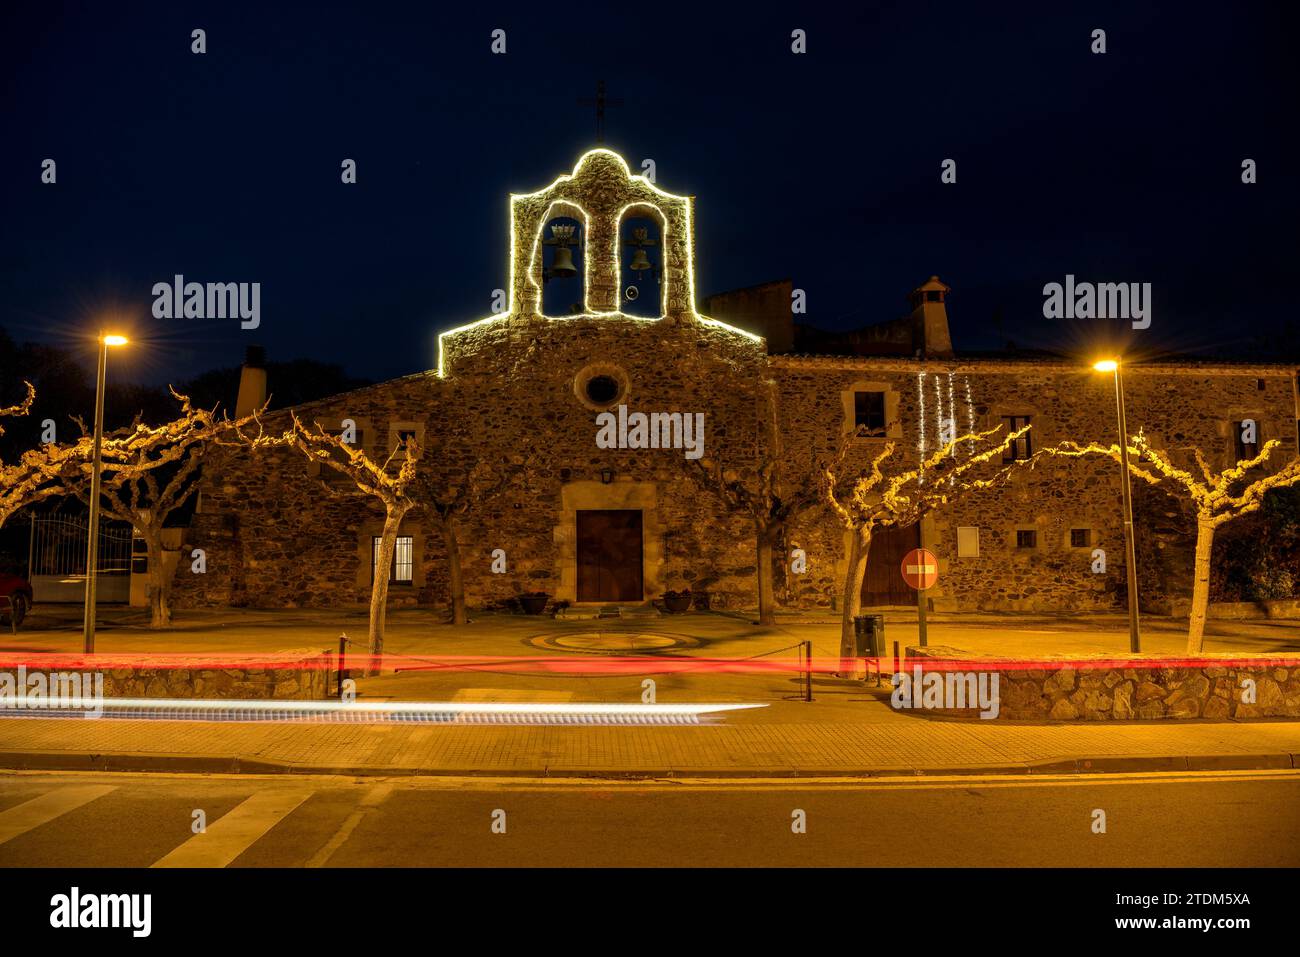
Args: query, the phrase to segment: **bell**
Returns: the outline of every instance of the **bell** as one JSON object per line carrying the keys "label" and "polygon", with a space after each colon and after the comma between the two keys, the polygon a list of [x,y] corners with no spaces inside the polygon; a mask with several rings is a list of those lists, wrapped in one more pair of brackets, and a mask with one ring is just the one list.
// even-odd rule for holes
{"label": "bell", "polygon": [[634,253],[629,268],[638,274],[653,268],[644,249],[656,245],[655,240],[649,238],[647,228],[636,227],[632,229],[632,238],[626,241],[624,245],[634,248]]}
{"label": "bell", "polygon": [[552,237],[543,241],[543,245],[553,246],[555,250],[552,265],[549,271],[544,271],[544,278],[570,278],[577,274],[570,246],[581,241],[576,235],[576,226],[564,224],[551,225]]}
{"label": "bell", "polygon": [[557,246],[554,252],[553,262],[549,273],[556,278],[569,278],[575,276],[577,272],[573,259],[572,250],[565,246]]}

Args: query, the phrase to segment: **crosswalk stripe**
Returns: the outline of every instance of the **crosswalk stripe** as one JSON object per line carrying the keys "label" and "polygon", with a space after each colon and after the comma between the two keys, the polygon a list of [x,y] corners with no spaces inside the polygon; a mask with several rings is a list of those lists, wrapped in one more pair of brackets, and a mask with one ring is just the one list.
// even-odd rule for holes
{"label": "crosswalk stripe", "polygon": [[283,819],[314,794],[314,790],[281,790],[255,793],[209,826],[204,833],[197,834],[154,863],[152,867],[226,867]]}
{"label": "crosswalk stripe", "polygon": [[103,785],[83,786],[61,788],[41,795],[0,813],[0,845],[10,840],[59,817],[115,790],[117,786]]}
{"label": "crosswalk stripe", "polygon": [[367,813],[387,799],[393,790],[393,785],[375,785],[368,789],[357,807],[326,844],[306,862],[305,867],[312,868],[323,867],[351,835]]}

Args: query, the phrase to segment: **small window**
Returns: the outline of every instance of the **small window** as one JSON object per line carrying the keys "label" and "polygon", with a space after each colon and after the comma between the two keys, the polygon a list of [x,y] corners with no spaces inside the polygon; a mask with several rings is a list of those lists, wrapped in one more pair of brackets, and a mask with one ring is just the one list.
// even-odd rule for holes
{"label": "small window", "polygon": [[[1025,461],[1032,457],[1032,430],[1014,441],[1003,451],[1003,462]],[[1002,416],[1002,421],[1005,428],[1004,435],[1013,433],[1029,425],[1031,420],[1031,416]]]}
{"label": "small window", "polygon": [[943,301],[941,292],[938,290],[927,290],[925,294],[925,300],[928,302],[939,302]]}
{"label": "small window", "polygon": [[885,413],[885,393],[881,391],[859,391],[854,393],[854,430],[856,435],[884,435],[886,430]]}
{"label": "small window", "polygon": [[1037,546],[1037,530],[1029,530],[1021,529],[1016,531],[1016,547],[1019,549],[1035,549]]}
{"label": "small window", "polygon": [[585,389],[588,398],[594,403],[601,405],[612,403],[618,396],[620,392],[620,384],[615,378],[609,375],[600,374],[592,377],[587,383]]}
{"label": "small window", "polygon": [[395,430],[390,440],[393,446],[392,451],[393,460],[405,459],[410,442],[419,442],[418,429],[402,427]]}
{"label": "small window", "polygon": [[388,451],[394,460],[400,460],[404,459],[411,442],[423,445],[424,438],[424,427],[423,422],[399,420],[388,421],[387,428]]}
{"label": "small window", "polygon": [[[411,584],[413,580],[413,536],[397,536],[393,556],[390,568],[390,584]],[[381,545],[381,537],[375,535],[372,539],[372,584],[374,580],[375,570],[378,563]]]}
{"label": "small window", "polygon": [[1087,528],[1074,528],[1070,530],[1070,544],[1072,548],[1087,548],[1091,546],[1091,529]]}
{"label": "small window", "polygon": [[957,558],[975,558],[979,556],[979,527],[957,527]]}
{"label": "small window", "polygon": [[[1257,420],[1244,420],[1242,421],[1234,421],[1232,425],[1236,458],[1238,462],[1252,459],[1259,454],[1260,449],[1259,436],[1259,424]],[[1244,441],[1248,435],[1253,441]]]}

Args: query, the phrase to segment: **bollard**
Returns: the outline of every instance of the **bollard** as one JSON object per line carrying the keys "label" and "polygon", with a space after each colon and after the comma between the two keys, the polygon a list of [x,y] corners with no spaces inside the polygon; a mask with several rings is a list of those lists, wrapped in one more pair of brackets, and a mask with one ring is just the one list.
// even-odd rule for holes
{"label": "bollard", "polygon": [[899,674],[901,666],[900,657],[900,646],[897,640],[893,642],[894,664],[894,674]]}
{"label": "bollard", "polygon": [[345,660],[347,637],[345,633],[341,633],[339,637],[339,659],[337,683],[337,697],[342,699],[343,695],[343,683],[347,676],[345,668]]}
{"label": "bollard", "polygon": [[806,640],[803,645],[805,672],[805,686],[804,701],[809,702],[813,702],[812,687],[812,671],[813,667],[812,656],[812,644],[810,640]]}

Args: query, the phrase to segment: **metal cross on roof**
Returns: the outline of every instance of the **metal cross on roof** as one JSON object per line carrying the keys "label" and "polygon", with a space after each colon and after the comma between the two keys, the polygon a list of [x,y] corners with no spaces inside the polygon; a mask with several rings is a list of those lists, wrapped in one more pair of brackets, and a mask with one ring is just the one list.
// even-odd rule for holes
{"label": "metal cross on roof", "polygon": [[620,98],[607,98],[606,93],[606,85],[604,79],[597,81],[597,90],[595,98],[585,97],[579,98],[578,104],[582,106],[594,106],[596,113],[596,143],[601,146],[604,142],[604,130],[605,110],[606,106],[622,106],[624,101]]}

